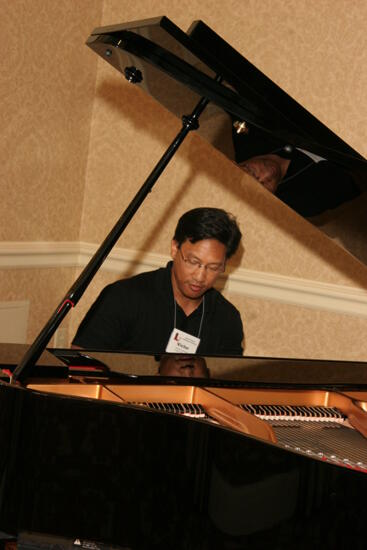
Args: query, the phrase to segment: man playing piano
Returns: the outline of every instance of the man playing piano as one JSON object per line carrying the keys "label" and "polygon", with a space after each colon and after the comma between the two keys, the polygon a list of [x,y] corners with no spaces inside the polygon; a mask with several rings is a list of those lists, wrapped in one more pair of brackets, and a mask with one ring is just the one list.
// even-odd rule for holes
{"label": "man playing piano", "polygon": [[73,342],[74,347],[120,350],[143,353],[171,353],[227,355],[242,355],[243,326],[238,310],[213,287],[219,276],[225,271],[227,259],[235,253],[240,243],[241,233],[234,217],[222,209],[202,207],[191,210],[182,215],[178,222],[171,245],[172,261],[163,268],[118,281],[105,287],[80,325]]}

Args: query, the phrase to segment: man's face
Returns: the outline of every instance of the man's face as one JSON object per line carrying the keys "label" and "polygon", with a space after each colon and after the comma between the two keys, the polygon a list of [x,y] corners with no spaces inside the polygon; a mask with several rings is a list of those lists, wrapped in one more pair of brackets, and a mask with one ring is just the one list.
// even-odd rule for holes
{"label": "man's face", "polygon": [[275,192],[282,178],[281,165],[277,158],[277,155],[268,154],[268,155],[257,156],[240,163],[241,168],[261,183],[268,190],[273,193]]}
{"label": "man's face", "polygon": [[197,356],[173,355],[164,355],[161,359],[159,373],[162,376],[198,377],[204,378],[209,376],[207,366],[204,358]]}
{"label": "man's face", "polygon": [[192,243],[187,239],[180,247],[174,239],[171,245],[171,255],[173,259],[172,276],[172,281],[174,292],[180,294],[183,298],[197,300],[201,298],[207,290],[211,288],[225,268],[226,256],[226,249],[225,245],[215,239],[205,239]]}

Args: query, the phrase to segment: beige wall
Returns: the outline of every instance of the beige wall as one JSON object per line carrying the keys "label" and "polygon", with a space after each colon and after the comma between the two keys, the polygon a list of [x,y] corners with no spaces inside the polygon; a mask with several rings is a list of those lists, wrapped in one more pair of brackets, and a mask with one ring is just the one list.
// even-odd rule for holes
{"label": "beige wall", "polygon": [[[179,129],[180,122],[137,88],[129,84],[113,69],[82,44],[93,27],[165,14],[185,31],[195,19],[202,19],[296,99],[360,152],[366,156],[366,65],[365,30],[367,19],[367,6],[363,0],[292,0],[286,3],[279,0],[258,0],[210,2],[203,0],[185,3],[165,0],[138,3],[118,0],[48,3],[18,1],[11,4],[2,23],[8,50],[6,78],[0,86],[2,113],[5,121],[2,150],[6,203],[0,206],[2,220],[0,239],[6,241],[71,240],[99,243],[126,206]],[[233,265],[264,272],[367,289],[366,269],[305,222],[268,194],[198,136],[190,135],[120,240],[119,246],[138,251],[145,250],[167,255],[176,218],[185,210],[198,205],[220,205],[236,214],[243,230],[245,251],[234,259]],[[254,355],[367,359],[366,321],[362,319],[233,295],[228,295],[241,310],[246,326],[247,342],[246,353]],[[9,295],[31,294],[38,302],[31,315],[29,339],[36,333],[51,301],[50,313],[74,276],[72,269],[39,273],[32,270],[32,277],[44,281],[46,290],[43,298],[38,282],[23,284],[27,274],[12,270],[9,284],[0,286],[0,299],[9,300]],[[99,273],[77,309],[64,325],[71,323],[71,334],[99,289],[117,276]]]}
{"label": "beige wall", "polygon": [[[101,18],[102,0],[89,0],[85,2],[26,0],[15,0],[2,6],[0,25],[1,54],[0,109],[1,128],[0,147],[1,168],[0,241],[53,241],[78,240],[84,199],[85,177],[97,65],[97,60],[88,54],[84,43],[91,30]],[[30,299],[30,310],[28,340],[32,341],[74,279],[74,269],[54,270],[0,270],[0,300]]]}
{"label": "beige wall", "polygon": [[1,226],[0,239],[12,241],[53,240],[78,239],[84,197],[85,175],[96,72],[96,59],[89,55],[84,43],[101,12],[101,0],[82,2],[72,2],[65,0],[54,2],[38,0],[16,0],[3,6],[0,26],[1,32],[2,70],[0,82],[0,110],[2,122],[1,143],[1,165],[2,195],[7,199],[1,202]]}

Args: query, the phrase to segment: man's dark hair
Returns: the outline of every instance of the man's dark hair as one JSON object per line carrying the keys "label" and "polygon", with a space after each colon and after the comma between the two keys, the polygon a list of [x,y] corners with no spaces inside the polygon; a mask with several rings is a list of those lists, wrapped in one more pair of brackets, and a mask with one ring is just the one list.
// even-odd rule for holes
{"label": "man's dark hair", "polygon": [[242,236],[235,218],[229,213],[221,209],[205,207],[193,209],[182,215],[178,222],[173,238],[181,246],[187,239],[193,243],[205,239],[215,239],[225,245],[226,249],[226,258],[230,258],[236,251],[240,242]]}

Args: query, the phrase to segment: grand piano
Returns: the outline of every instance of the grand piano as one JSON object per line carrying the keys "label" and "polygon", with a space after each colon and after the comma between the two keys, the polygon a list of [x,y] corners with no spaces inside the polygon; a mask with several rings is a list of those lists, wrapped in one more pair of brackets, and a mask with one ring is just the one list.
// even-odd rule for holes
{"label": "grand piano", "polygon": [[[351,175],[363,198],[367,163],[361,156],[306,111],[199,20],[185,34],[165,17],[96,29],[86,43],[134,84],[139,85],[175,114],[184,117],[182,130],[31,346],[1,345],[0,350],[2,373],[0,384],[1,436],[0,475],[0,529],[4,541],[13,542],[20,548],[123,548],[127,550],[152,549],[275,549],[364,547],[367,481],[367,364],[362,362],[319,361],[250,357],[204,357],[205,370],[195,370],[199,357],[167,355],[157,349],[145,355],[105,350],[54,349],[46,345],[64,317],[76,303],[188,131],[196,129],[216,147],[227,154],[238,130],[245,133],[243,148],[253,133],[271,148],[300,148],[331,162]],[[172,369],[161,366],[169,359]],[[206,117],[206,104],[212,105]],[[177,375],[182,367],[186,376]],[[213,120],[221,123],[214,129]]]}

